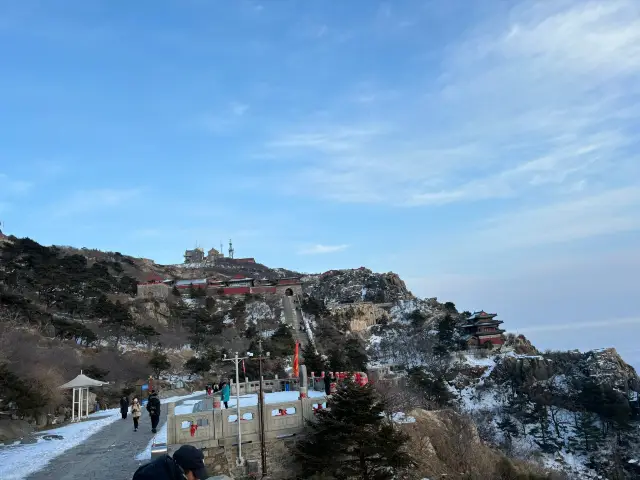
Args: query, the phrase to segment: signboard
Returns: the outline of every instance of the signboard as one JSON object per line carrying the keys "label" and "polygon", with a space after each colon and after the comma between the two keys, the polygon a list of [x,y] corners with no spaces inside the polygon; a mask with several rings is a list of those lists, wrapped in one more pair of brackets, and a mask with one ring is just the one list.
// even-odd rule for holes
{"label": "signboard", "polygon": [[141,386],[141,390],[144,391],[149,389],[149,385],[148,384],[144,384]]}

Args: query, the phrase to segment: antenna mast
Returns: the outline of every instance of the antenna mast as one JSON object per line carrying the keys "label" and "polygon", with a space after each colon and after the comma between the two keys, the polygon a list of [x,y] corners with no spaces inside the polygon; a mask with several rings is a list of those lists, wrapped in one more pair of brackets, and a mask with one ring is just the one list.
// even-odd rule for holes
{"label": "antenna mast", "polygon": [[234,257],[234,251],[231,239],[229,241],[229,258],[233,259]]}

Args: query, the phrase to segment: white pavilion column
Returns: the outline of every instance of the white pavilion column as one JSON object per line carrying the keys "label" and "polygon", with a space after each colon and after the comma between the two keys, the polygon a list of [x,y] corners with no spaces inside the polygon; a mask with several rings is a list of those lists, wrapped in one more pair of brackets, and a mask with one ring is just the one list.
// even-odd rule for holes
{"label": "white pavilion column", "polygon": [[72,422],[76,421],[75,420],[75,410],[76,394],[76,390],[74,387],[72,390]]}
{"label": "white pavilion column", "polygon": [[79,402],[78,406],[79,414],[78,416],[79,420],[82,420],[82,414],[83,406],[82,408],[83,402],[83,389],[81,386],[79,389]]}
{"label": "white pavilion column", "polygon": [[89,388],[87,387],[86,389],[85,410],[86,417],[88,418],[89,412],[88,413],[89,407],[88,401],[89,397]]}

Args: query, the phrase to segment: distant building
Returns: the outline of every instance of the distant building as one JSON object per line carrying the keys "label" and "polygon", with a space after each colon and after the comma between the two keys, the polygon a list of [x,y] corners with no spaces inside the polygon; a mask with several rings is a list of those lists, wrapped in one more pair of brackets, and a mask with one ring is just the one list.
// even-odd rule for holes
{"label": "distant building", "polygon": [[206,259],[205,259],[207,263],[214,264],[220,259],[224,258],[224,254],[214,248],[211,248],[207,253]]}
{"label": "distant building", "polygon": [[467,320],[467,323],[461,327],[466,331],[463,338],[467,345],[476,347],[484,346],[488,343],[492,345],[503,345],[505,340],[503,336],[504,330],[499,328],[503,321],[494,319],[498,314],[490,314],[483,311],[473,313]]}
{"label": "distant building", "polygon": [[282,295],[292,296],[297,295],[302,295],[302,282],[300,278],[296,277],[292,277],[288,278],[282,278],[277,280],[276,289],[276,293]]}
{"label": "distant building", "polygon": [[197,247],[191,250],[186,250],[184,256],[184,264],[196,263],[200,263],[204,262],[204,249]]}
{"label": "distant building", "polygon": [[208,285],[208,282],[206,278],[202,279],[190,279],[180,280],[176,281],[175,286],[178,290],[187,290],[191,288],[191,287],[201,289],[199,288],[206,289]]}
{"label": "distant building", "polygon": [[166,281],[161,277],[155,274],[149,274],[145,280],[137,285],[137,296],[147,298],[158,298],[163,299],[168,297],[170,292],[170,287]]}

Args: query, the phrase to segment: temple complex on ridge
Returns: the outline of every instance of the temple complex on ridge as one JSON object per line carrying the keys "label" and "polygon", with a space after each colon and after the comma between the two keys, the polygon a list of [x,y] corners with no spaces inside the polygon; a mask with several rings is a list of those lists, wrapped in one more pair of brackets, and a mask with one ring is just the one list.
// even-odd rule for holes
{"label": "temple complex on ridge", "polygon": [[234,258],[234,253],[235,251],[231,240],[229,240],[228,256],[226,258],[221,245],[219,250],[212,248],[206,254],[202,248],[197,246],[193,249],[187,249],[184,254],[184,264],[198,264],[215,265],[222,260],[230,261],[234,263],[256,263],[254,258]]}
{"label": "temple complex on ridge", "polygon": [[505,330],[498,328],[503,321],[495,319],[496,313],[491,314],[482,311],[475,312],[467,319],[467,323],[462,326],[465,331],[463,339],[469,347],[478,347],[482,346],[491,348],[494,345],[500,345],[504,344],[504,339],[503,334]]}

